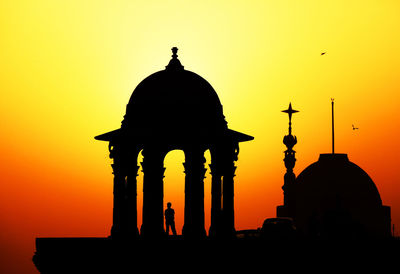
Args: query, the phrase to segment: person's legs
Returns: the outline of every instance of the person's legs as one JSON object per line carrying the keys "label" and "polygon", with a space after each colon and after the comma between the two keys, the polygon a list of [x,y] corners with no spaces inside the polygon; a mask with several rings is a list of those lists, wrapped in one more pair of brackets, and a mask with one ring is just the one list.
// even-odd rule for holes
{"label": "person's legs", "polygon": [[169,235],[169,228],[170,224],[168,223],[166,223],[166,235]]}
{"label": "person's legs", "polygon": [[172,222],[171,224],[171,228],[173,235],[177,235],[176,232],[175,226],[175,222]]}

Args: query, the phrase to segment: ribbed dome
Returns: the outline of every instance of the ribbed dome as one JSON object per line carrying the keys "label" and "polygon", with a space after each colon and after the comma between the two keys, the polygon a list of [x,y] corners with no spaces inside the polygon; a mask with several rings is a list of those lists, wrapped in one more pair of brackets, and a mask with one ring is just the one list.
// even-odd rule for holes
{"label": "ribbed dome", "polygon": [[128,104],[122,127],[134,131],[139,130],[145,133],[153,133],[166,130],[179,134],[183,131],[187,134],[202,132],[208,134],[228,128],[223,113],[222,106],[216,92],[210,84],[203,78],[195,73],[185,70],[175,55],[165,70],[159,71],[147,77],[135,88]]}

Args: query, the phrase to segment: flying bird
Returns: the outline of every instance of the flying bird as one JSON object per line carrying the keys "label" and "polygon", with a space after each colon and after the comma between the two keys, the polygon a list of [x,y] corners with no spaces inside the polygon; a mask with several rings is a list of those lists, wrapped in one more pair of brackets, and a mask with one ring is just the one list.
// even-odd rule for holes
{"label": "flying bird", "polygon": [[354,126],[353,124],[352,126],[353,130],[358,130],[359,128]]}
{"label": "flying bird", "polygon": [[322,52],[321,55],[325,55],[326,53],[327,52]]}

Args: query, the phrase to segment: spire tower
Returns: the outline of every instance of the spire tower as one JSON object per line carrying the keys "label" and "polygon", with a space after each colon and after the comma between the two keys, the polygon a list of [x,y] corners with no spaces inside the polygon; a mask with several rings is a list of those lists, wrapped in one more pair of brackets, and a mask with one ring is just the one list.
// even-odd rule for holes
{"label": "spire tower", "polygon": [[296,152],[292,149],[297,143],[297,137],[292,135],[292,124],[291,120],[293,114],[299,112],[299,111],[293,109],[290,102],[288,109],[281,112],[287,113],[289,118],[289,122],[288,135],[284,135],[283,142],[288,149],[284,152],[285,156],[284,161],[287,172],[284,176],[284,184],[282,188],[284,193],[284,205],[277,208],[277,217],[292,217],[293,192],[293,188],[295,183],[296,177],[294,173],[293,174],[293,169],[295,165],[296,158],[295,157]]}

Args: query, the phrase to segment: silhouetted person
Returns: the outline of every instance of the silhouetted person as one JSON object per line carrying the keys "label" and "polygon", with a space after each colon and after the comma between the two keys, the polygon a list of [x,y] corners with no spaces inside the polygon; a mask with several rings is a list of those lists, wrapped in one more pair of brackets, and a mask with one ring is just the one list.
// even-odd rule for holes
{"label": "silhouetted person", "polygon": [[174,209],[171,208],[171,204],[169,201],[167,204],[167,208],[165,211],[166,230],[166,234],[169,235],[169,228],[170,226],[173,234],[174,235],[176,235],[175,223],[174,218],[174,213],[175,215]]}

